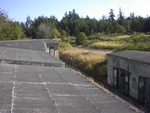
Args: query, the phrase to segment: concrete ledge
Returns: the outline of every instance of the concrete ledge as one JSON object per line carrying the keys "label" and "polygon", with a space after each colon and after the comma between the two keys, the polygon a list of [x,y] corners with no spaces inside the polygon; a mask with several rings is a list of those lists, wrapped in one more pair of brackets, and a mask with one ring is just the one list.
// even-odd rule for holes
{"label": "concrete ledge", "polygon": [[44,62],[40,62],[36,61],[38,62],[34,61],[36,62],[32,61],[25,61],[11,60],[7,59],[7,60],[0,59],[0,63],[3,64],[11,64],[24,65],[37,66],[41,66],[54,67],[64,67],[66,66],[62,63],[63,64],[57,63],[52,63]]}
{"label": "concrete ledge", "polygon": [[41,66],[56,67],[65,67],[65,64],[63,62],[47,53],[43,51],[28,50],[20,49],[12,48],[0,47],[0,63],[12,64],[25,65],[30,65]]}

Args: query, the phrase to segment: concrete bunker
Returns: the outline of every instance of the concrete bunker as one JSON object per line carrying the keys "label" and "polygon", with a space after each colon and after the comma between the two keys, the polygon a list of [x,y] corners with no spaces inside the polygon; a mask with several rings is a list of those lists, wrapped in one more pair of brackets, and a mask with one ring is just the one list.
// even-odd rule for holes
{"label": "concrete bunker", "polygon": [[59,60],[59,52],[58,50],[59,46],[59,42],[55,40],[45,39],[38,39],[34,40],[16,40],[0,41],[0,64],[1,62],[4,63],[11,64],[28,65],[47,66],[52,67],[50,66],[59,67],[64,67],[65,65],[64,63]]}
{"label": "concrete bunker", "polygon": [[59,42],[55,40],[45,39],[36,39],[32,40],[15,40],[11,41],[13,40],[4,41],[0,41],[0,46],[3,47],[15,48],[22,49],[33,50],[40,51],[44,51],[59,59],[59,52],[58,50],[59,46]]}
{"label": "concrete bunker", "polygon": [[126,95],[128,95],[138,100],[139,102],[144,103],[150,104],[150,66],[150,62],[149,57],[150,59],[150,53],[148,52],[133,51],[129,50],[124,50],[126,51],[113,52],[115,53],[108,54],[108,62],[107,79],[107,83],[109,84]]}

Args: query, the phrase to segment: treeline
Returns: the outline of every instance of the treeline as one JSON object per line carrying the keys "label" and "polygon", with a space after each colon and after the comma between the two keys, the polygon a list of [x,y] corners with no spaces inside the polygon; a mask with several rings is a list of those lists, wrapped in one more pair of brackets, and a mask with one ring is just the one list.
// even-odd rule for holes
{"label": "treeline", "polygon": [[14,22],[8,18],[8,16],[5,11],[0,9],[0,40],[18,40],[25,37],[22,27],[19,22]]}
{"label": "treeline", "polygon": [[[51,38],[60,37],[64,39],[68,36],[75,36],[75,37],[80,33],[84,31],[85,35],[89,36],[96,33],[113,34],[126,34],[136,32],[141,32],[145,33],[150,32],[150,17],[145,17],[137,16],[136,17],[134,13],[129,14],[131,15],[127,17],[124,16],[123,12],[120,7],[118,14],[119,15],[115,15],[113,9],[110,9],[109,15],[108,17],[104,16],[99,20],[95,19],[96,18],[91,18],[87,16],[84,18],[79,16],[79,14],[77,14],[74,8],[72,11],[66,12],[64,16],[60,21],[54,16],[47,17],[43,16],[39,16],[39,17],[32,20],[29,15],[26,19],[26,22],[22,22],[19,24],[18,22],[14,22],[9,20],[6,15],[1,13],[0,18],[0,33],[7,32],[5,33],[10,34],[6,29],[10,29],[13,22],[13,24],[14,28],[11,29],[15,29],[17,28],[19,30],[15,30],[20,36],[15,36],[15,38],[11,38],[14,39],[20,39],[16,37],[19,37],[23,34],[21,32],[22,30],[26,37],[35,39],[42,38]],[[1,29],[4,28],[1,26],[7,26],[6,28],[2,30]],[[5,35],[1,35],[1,37],[5,38]],[[11,23],[11,24],[7,25],[9,23]],[[7,24],[4,23],[6,22]],[[21,24],[21,29],[20,27]]]}
{"label": "treeline", "polygon": [[[113,9],[110,9],[109,16],[107,17],[103,16],[102,19],[98,20],[97,20],[94,18],[87,17],[83,18],[79,16],[80,15],[75,12],[75,9],[74,9],[68,13],[66,12],[64,16],[61,21],[58,21],[56,17],[54,16],[50,16],[50,18],[42,16],[40,16],[37,18],[33,20],[32,21],[28,15],[26,23],[22,23],[25,33],[28,37],[39,38],[58,37],[63,36],[61,37],[70,36],[77,36],[80,32],[84,32],[87,36],[91,35],[95,33],[99,33],[112,34],[116,33],[119,34],[126,34],[136,32],[144,32],[142,33],[150,32],[150,17],[146,17],[146,18],[139,16],[135,16],[134,12],[133,14],[132,12],[129,17],[125,17],[120,7],[119,12],[118,16],[114,15]],[[39,31],[43,34],[38,34],[39,32]],[[48,31],[49,33],[49,34],[47,33]],[[41,26],[42,23],[42,28]]]}

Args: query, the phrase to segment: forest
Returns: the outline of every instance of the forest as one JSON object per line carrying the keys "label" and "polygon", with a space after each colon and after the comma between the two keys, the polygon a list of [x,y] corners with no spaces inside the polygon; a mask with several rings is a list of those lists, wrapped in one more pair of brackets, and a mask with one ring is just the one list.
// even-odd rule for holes
{"label": "forest", "polygon": [[94,34],[102,33],[106,35],[111,34],[121,35],[126,34],[131,34],[135,32],[142,33],[147,33],[147,35],[150,31],[150,18],[149,16],[145,17],[137,16],[133,13],[130,13],[130,16],[126,17],[120,7],[119,10],[118,15],[115,15],[113,9],[110,9],[109,15],[108,17],[104,16],[99,20],[98,20],[94,18],[89,18],[91,17],[87,16],[84,18],[79,16],[79,15],[74,9],[71,11],[65,13],[63,18],[59,21],[58,20],[54,15],[49,17],[41,16],[38,17],[33,20],[28,16],[27,15],[26,22],[21,22],[21,23],[14,21],[12,21],[4,10],[0,9],[0,40],[17,40],[27,38],[31,39],[52,38],[60,38],[65,41],[68,36],[72,36],[77,37],[81,32],[85,34],[86,36],[90,36]]}

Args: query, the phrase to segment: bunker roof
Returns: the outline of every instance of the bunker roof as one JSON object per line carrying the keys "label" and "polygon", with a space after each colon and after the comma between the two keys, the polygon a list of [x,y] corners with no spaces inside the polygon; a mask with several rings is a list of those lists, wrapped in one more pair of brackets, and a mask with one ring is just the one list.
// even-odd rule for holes
{"label": "bunker roof", "polygon": [[5,47],[17,48],[22,49],[36,50],[41,51],[45,51],[47,47],[51,48],[51,47],[56,50],[58,50],[59,45],[58,41],[54,40],[46,39],[35,39],[33,40],[14,40],[0,41],[0,46]]}
{"label": "bunker roof", "polygon": [[150,52],[139,51],[129,50],[122,50],[124,51],[120,51],[109,54],[106,55],[110,56],[114,56],[119,57],[126,59],[132,60],[145,63],[149,63],[150,65]]}
{"label": "bunker roof", "polygon": [[0,61],[1,63],[12,64],[27,65],[35,65],[40,66],[59,67],[63,67],[66,65],[61,61],[59,60],[47,53],[43,51],[30,50],[24,49],[12,48],[4,47],[0,47]]}
{"label": "bunker roof", "polygon": [[[99,89],[93,84],[89,83],[90,82],[80,75],[75,71],[71,69],[67,68],[49,67],[34,66],[22,65],[0,64],[0,113],[103,113],[137,113],[127,106],[130,106],[126,103],[120,102],[123,100],[116,99],[111,95]],[[138,113],[144,113],[140,109]]]}

